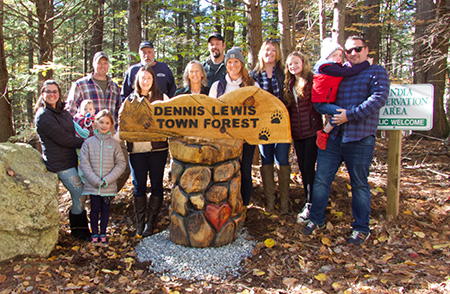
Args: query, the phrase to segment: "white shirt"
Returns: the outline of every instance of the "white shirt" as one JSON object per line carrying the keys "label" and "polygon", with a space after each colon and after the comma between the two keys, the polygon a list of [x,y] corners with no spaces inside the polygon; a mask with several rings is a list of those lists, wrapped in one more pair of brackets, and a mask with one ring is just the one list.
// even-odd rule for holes
{"label": "white shirt", "polygon": [[[233,82],[227,73],[225,77],[227,83],[226,86],[224,94],[240,88],[240,84],[242,83],[242,77],[234,81]],[[219,98],[217,97],[217,93],[219,82],[220,81],[215,81],[211,86],[209,93],[209,97],[215,98]],[[255,81],[255,85],[253,86],[259,87],[259,86]]]}

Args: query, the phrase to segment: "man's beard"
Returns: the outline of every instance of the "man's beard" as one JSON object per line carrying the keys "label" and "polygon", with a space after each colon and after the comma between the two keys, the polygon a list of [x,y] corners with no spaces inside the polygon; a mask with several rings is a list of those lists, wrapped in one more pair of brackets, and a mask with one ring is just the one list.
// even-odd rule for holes
{"label": "man's beard", "polygon": [[145,65],[149,65],[153,64],[154,60],[152,59],[153,60],[148,59],[150,60],[143,60],[143,64]]}
{"label": "man's beard", "polygon": [[216,58],[221,57],[222,54],[221,53],[219,50],[215,50],[211,52],[213,57]]}

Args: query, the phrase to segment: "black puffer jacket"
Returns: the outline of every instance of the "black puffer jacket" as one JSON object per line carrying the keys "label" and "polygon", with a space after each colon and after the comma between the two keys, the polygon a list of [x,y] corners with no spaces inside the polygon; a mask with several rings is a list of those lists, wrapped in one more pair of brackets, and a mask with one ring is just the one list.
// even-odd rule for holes
{"label": "black puffer jacket", "polygon": [[75,132],[73,119],[69,112],[64,110],[64,104],[58,110],[51,107],[42,107],[38,109],[35,118],[35,123],[36,129],[42,148],[42,156],[48,170],[52,172],[59,172],[77,166],[78,162],[77,159],[76,148],[80,148],[84,141],[83,139],[75,136]]}

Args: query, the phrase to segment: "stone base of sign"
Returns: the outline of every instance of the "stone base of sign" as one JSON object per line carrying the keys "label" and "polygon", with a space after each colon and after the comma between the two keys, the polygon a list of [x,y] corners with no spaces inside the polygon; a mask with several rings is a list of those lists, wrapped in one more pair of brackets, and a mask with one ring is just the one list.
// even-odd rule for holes
{"label": "stone base of sign", "polygon": [[171,175],[174,186],[171,197],[170,216],[171,222],[169,230],[171,240],[177,244],[194,247],[219,247],[233,242],[236,238],[240,222],[244,221],[244,214],[240,190],[241,182],[240,165],[239,160],[242,149],[242,140],[228,139],[207,140],[193,139],[169,139],[169,146],[173,160],[171,166]]}

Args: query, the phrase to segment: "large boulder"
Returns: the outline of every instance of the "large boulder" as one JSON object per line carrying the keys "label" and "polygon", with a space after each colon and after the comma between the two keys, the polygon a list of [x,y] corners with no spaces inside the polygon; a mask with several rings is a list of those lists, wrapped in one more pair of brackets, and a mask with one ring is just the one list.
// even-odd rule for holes
{"label": "large boulder", "polygon": [[0,257],[0,261],[19,255],[38,255],[46,258],[54,248],[57,242],[59,230],[58,187],[58,179],[56,174],[48,171],[42,161],[40,153],[27,144],[0,143]]}

